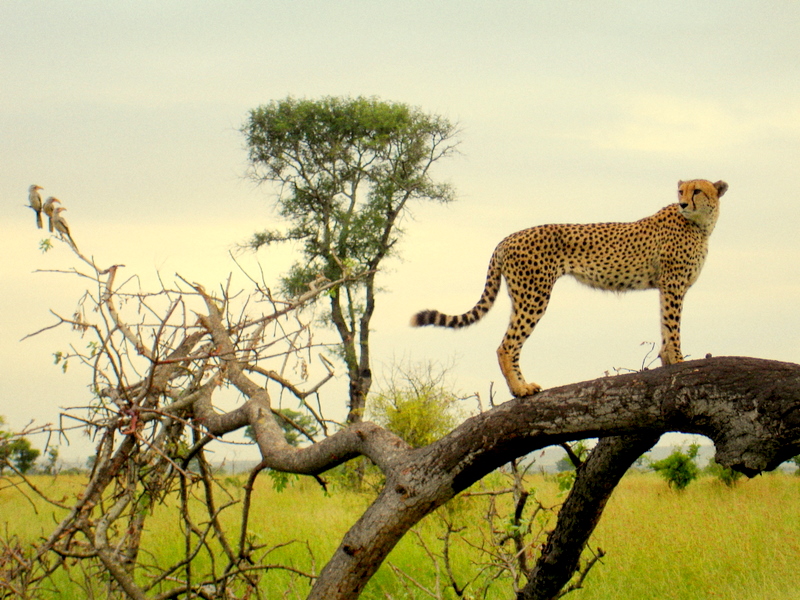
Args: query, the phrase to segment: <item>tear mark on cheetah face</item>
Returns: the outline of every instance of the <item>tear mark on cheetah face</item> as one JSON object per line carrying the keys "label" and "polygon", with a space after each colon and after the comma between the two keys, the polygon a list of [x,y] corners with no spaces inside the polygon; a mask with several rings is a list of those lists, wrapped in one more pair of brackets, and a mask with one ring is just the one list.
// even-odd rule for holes
{"label": "tear mark on cheetah face", "polygon": [[692,180],[678,183],[678,202],[662,209],[653,215],[632,223],[569,224],[543,225],[523,230],[506,237],[496,248],[490,260],[484,291],[476,304],[469,312],[458,315],[447,315],[435,310],[421,311],[412,317],[411,326],[465,327],[479,321],[492,307],[499,291],[501,278],[505,279],[512,304],[510,323],[497,353],[501,370],[513,395],[519,397],[530,395],[542,390],[536,383],[526,383],[519,368],[520,353],[523,345],[546,310],[554,282],[563,275],[570,275],[589,286],[618,292],[639,289],[658,289],[660,294],[662,343],[659,355],[663,365],[683,361],[680,345],[680,324],[683,301],[686,291],[697,279],[707,256],[708,240],[718,218],[720,197],[728,190],[728,184],[723,181]]}

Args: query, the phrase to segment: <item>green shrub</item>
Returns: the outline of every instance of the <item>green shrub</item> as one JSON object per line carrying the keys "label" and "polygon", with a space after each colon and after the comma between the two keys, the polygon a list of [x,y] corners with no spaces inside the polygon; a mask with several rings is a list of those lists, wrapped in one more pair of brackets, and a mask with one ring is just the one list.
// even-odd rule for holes
{"label": "green shrub", "polygon": [[389,381],[370,397],[368,405],[368,418],[399,436],[413,447],[423,447],[439,439],[451,431],[464,418],[459,405],[460,397],[449,389],[445,382],[446,369],[429,363],[412,365],[404,368],[398,366]]}
{"label": "green shrub", "polygon": [[742,476],[742,474],[728,467],[724,467],[712,459],[704,470],[705,473],[717,478],[728,487],[733,487]]}
{"label": "green shrub", "polygon": [[669,486],[679,490],[683,490],[694,480],[699,476],[699,469],[695,461],[699,450],[699,444],[690,444],[688,452],[685,453],[681,450],[676,448],[667,458],[655,462],[651,462],[650,467],[666,480]]}

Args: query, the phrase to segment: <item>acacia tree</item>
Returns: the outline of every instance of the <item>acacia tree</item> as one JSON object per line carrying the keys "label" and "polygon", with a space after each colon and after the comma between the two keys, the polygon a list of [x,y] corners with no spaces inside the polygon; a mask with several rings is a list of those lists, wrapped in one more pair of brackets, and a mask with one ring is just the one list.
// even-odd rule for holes
{"label": "acacia tree", "polygon": [[[350,382],[348,423],[361,422],[372,379],[370,359],[370,322],[375,309],[376,278],[381,262],[392,254],[402,233],[400,223],[410,200],[452,201],[454,192],[449,185],[435,182],[429,173],[435,162],[455,152],[457,128],[445,119],[399,103],[382,102],[374,98],[323,98],[319,100],[297,100],[290,97],[253,109],[243,129],[247,142],[253,180],[278,184],[277,211],[289,224],[283,231],[270,230],[255,234],[250,243],[251,248],[293,240],[302,242],[303,255],[283,280],[285,290],[290,297],[306,291],[317,282],[346,280],[329,291],[330,320],[338,334]],[[347,275],[356,271],[365,275],[355,280]]]}

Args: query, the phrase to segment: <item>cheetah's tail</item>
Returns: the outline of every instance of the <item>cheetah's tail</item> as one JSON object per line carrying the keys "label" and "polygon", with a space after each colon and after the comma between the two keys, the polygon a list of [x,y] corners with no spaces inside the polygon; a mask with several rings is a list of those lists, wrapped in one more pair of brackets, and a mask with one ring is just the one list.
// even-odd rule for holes
{"label": "cheetah's tail", "polygon": [[473,308],[467,312],[460,315],[448,315],[435,310],[426,310],[418,312],[412,317],[410,322],[411,326],[416,327],[431,325],[452,328],[462,328],[473,324],[478,321],[490,310],[494,303],[500,286],[501,277],[500,260],[496,250],[490,262],[484,290],[479,300]]}

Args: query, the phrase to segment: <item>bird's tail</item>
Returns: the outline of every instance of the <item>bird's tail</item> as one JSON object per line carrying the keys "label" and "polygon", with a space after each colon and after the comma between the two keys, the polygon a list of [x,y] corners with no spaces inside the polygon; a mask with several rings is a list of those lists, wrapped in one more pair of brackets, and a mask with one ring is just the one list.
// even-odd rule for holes
{"label": "bird's tail", "polygon": [[411,319],[411,326],[417,327],[431,325],[442,327],[457,328],[466,327],[480,320],[492,307],[496,299],[501,284],[501,261],[498,248],[494,253],[490,261],[485,285],[482,295],[474,307],[467,312],[460,315],[448,315],[435,310],[426,310],[416,313]]}
{"label": "bird's tail", "polygon": [[76,252],[79,252],[78,248],[69,232],[65,232],[64,235],[69,243],[73,248]]}

